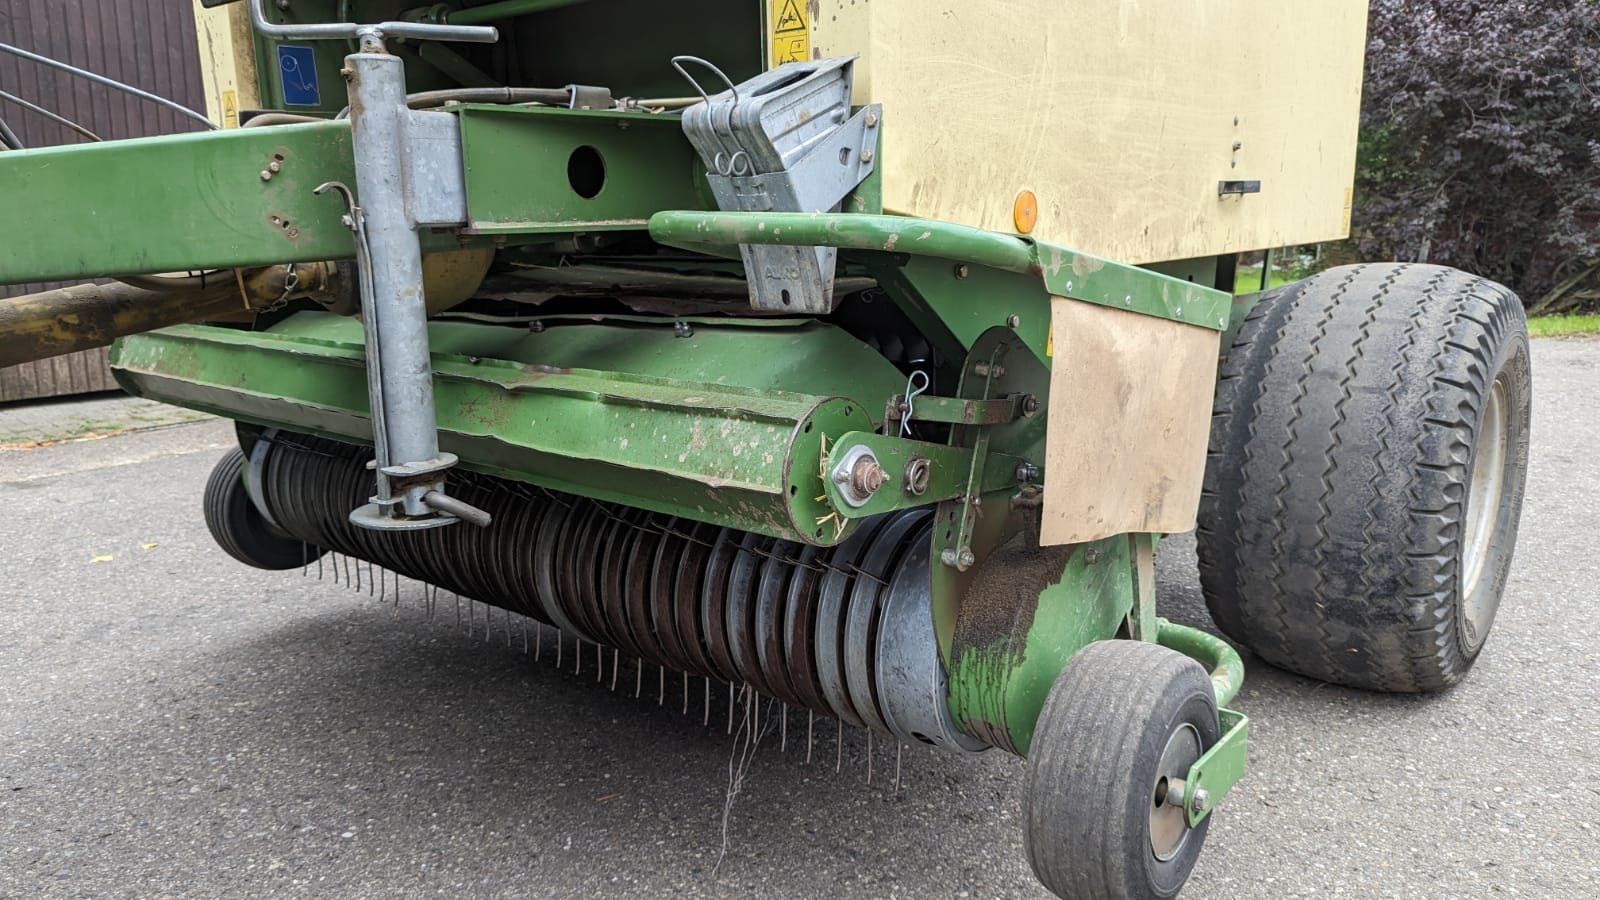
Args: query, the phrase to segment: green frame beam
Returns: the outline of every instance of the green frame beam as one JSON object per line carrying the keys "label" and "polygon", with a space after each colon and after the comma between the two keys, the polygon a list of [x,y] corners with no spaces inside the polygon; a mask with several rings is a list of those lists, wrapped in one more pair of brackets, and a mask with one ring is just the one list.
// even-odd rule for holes
{"label": "green frame beam", "polygon": [[1152,271],[1027,238],[931,220],[888,215],[671,211],[660,213],[649,222],[652,238],[668,246],[712,252],[738,245],[826,246],[860,254],[889,254],[913,258],[924,257],[1029,276],[1052,295],[1168,319],[1219,331],[1227,327],[1232,298],[1229,294]]}
{"label": "green frame beam", "polygon": [[0,155],[0,195],[9,214],[0,217],[0,284],[276,264],[346,258],[354,255],[352,236],[340,221],[344,208],[334,196],[313,196],[312,189],[328,179],[354,183],[350,127],[346,121],[220,131],[10,152]]}
{"label": "green frame beam", "polygon": [[[894,366],[837,327],[809,321],[702,324],[686,339],[677,336],[671,320],[625,322],[551,326],[540,332],[463,322],[433,322],[429,328],[442,449],[459,455],[463,466],[567,492],[811,544],[828,546],[848,537],[856,522],[835,515],[822,487],[823,448],[844,434],[873,431],[885,397],[903,383]],[[113,350],[113,371],[130,393],[261,425],[330,435],[362,444],[372,439],[360,322],[326,313],[303,311],[265,333],[190,324],[121,340]]]}

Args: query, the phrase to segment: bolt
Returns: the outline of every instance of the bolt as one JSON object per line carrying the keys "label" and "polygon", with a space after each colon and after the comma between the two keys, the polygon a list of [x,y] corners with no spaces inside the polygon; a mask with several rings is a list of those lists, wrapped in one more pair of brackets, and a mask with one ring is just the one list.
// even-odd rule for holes
{"label": "bolt", "polygon": [[1085,564],[1089,565],[1093,565],[1098,563],[1101,557],[1101,551],[1097,548],[1091,548],[1085,551],[1084,558]]}
{"label": "bolt", "polygon": [[958,264],[955,268],[955,277],[958,279],[964,279],[968,277],[970,273],[970,267],[966,264]]}
{"label": "bolt", "polygon": [[694,332],[690,323],[683,321],[678,321],[674,323],[675,338],[687,338],[692,337]]}
{"label": "bolt", "polygon": [[870,148],[862,151],[860,155],[861,161],[864,163],[872,163],[876,153]]}
{"label": "bolt", "polygon": [[869,128],[876,127],[879,122],[878,114],[874,110],[869,110],[865,118],[865,125]]}
{"label": "bolt", "polygon": [[859,495],[873,495],[891,479],[889,475],[876,460],[869,457],[862,457],[853,465],[849,477],[850,486]]}
{"label": "bolt", "polygon": [[957,567],[957,553],[952,549],[945,549],[941,554],[941,562],[945,565],[952,567]]}
{"label": "bolt", "polygon": [[278,160],[274,160],[268,163],[268,170],[273,173],[277,173],[281,171],[282,167],[282,163]]}
{"label": "bolt", "polygon": [[542,321],[535,321],[530,323],[529,328],[532,333],[542,333],[546,328],[546,324]]}
{"label": "bolt", "polygon": [[1204,812],[1210,807],[1210,799],[1208,791],[1203,788],[1195,788],[1191,794],[1190,798],[1191,808],[1196,812]]}
{"label": "bolt", "polygon": [[1020,462],[1015,471],[1015,476],[1017,481],[1024,484],[1036,481],[1042,476],[1042,470],[1036,465],[1026,462]]}
{"label": "bolt", "polygon": [[1021,323],[1021,317],[1014,314],[1007,317],[1006,324],[1013,329],[1020,327]]}
{"label": "bolt", "polygon": [[1124,299],[1124,306],[1132,306],[1132,299],[1131,295],[1126,295]]}
{"label": "bolt", "polygon": [[260,179],[264,182],[270,182],[273,177],[273,172],[265,169],[260,172]]}
{"label": "bolt", "polygon": [[1022,401],[1021,407],[1024,414],[1030,416],[1035,414],[1041,409],[1041,403],[1037,396],[1029,394],[1025,396]]}
{"label": "bolt", "polygon": [[1182,315],[1182,307],[1176,307],[1174,313],[1175,315],[1180,316]]}
{"label": "bolt", "polygon": [[964,548],[959,552],[957,569],[964,572],[973,566],[975,562],[975,557],[970,549]]}
{"label": "bolt", "polygon": [[931,474],[931,464],[928,459],[914,458],[908,464],[904,473],[905,483],[905,491],[914,496],[921,496],[928,490]]}

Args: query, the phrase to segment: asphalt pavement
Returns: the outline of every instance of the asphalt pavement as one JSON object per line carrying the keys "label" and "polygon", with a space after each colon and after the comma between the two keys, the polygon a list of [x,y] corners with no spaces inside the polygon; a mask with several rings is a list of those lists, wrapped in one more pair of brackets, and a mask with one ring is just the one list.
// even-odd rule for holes
{"label": "asphalt pavement", "polygon": [[[521,625],[471,609],[441,601],[430,620],[417,584],[357,592],[331,562],[308,573],[261,574],[236,564],[210,543],[198,504],[207,471],[232,440],[228,426],[216,420],[0,453],[0,897],[517,895],[521,896],[1040,897],[1020,848],[1021,762],[996,752],[967,758],[908,748],[898,760],[894,745],[817,721],[809,742],[803,714],[756,747],[724,825],[730,761],[748,746],[727,734],[726,696],[712,697],[709,727],[698,681],[685,711],[682,683],[620,667],[563,649],[559,672],[551,632],[525,656]],[[1325,686],[1251,662],[1236,707],[1252,716],[1251,769],[1219,811],[1186,897],[1600,897],[1600,660],[1593,650],[1600,627],[1600,560],[1591,543],[1600,526],[1600,342],[1536,342],[1534,450],[1519,550],[1497,627],[1469,680],[1441,697],[1387,697]],[[1166,615],[1208,628],[1188,537],[1165,542],[1158,567]]]}

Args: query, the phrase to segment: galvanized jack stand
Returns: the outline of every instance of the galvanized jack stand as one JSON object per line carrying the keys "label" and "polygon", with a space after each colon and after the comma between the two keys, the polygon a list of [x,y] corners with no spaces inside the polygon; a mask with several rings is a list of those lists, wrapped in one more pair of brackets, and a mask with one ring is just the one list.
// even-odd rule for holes
{"label": "galvanized jack stand", "polygon": [[447,494],[444,476],[458,458],[439,449],[419,240],[416,189],[405,176],[409,120],[403,62],[385,50],[385,37],[492,43],[498,38],[496,28],[390,22],[372,25],[333,23],[298,26],[270,24],[265,17],[264,0],[250,0],[255,29],[267,36],[284,39],[357,39],[359,50],[345,58],[344,74],[350,85],[350,111],[359,206],[347,185],[333,181],[317,187],[316,193],[337,189],[346,204],[345,222],[355,235],[375,456],[376,491],[372,502],[352,512],[349,520],[359,527],[376,530],[423,530],[463,521],[485,527],[490,515]]}

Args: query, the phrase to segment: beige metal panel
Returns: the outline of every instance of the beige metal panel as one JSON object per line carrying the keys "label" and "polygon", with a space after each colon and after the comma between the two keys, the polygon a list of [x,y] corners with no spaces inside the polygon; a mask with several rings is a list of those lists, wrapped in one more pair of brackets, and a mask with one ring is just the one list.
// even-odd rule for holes
{"label": "beige metal panel", "polygon": [[1095,540],[1123,533],[1178,533],[1193,529],[1201,490],[1212,407],[1213,377],[1221,333],[1188,324],[1057,297],[1052,302],[1052,363],[1041,544],[1054,545]]}
{"label": "beige metal panel", "polygon": [[207,9],[197,0],[193,0],[201,74],[208,117],[228,128],[239,127],[239,110],[258,108],[260,104],[253,40],[246,4],[238,3]]}
{"label": "beige metal panel", "polygon": [[[1010,232],[1013,200],[1023,188],[1035,191],[1041,204],[1036,237],[1135,264],[1342,238],[1348,229],[1367,12],[1366,0],[903,0],[814,0],[807,4],[813,56],[862,53],[857,99],[885,104],[885,202],[890,210]],[[1221,180],[1261,180],[1260,194],[1218,198]]]}

